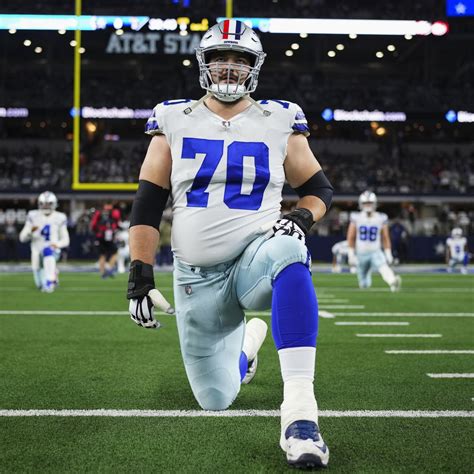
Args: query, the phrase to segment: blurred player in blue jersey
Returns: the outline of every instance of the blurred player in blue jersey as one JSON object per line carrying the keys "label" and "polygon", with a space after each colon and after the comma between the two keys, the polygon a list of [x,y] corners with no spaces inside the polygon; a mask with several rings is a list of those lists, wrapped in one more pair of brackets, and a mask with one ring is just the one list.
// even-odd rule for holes
{"label": "blurred player in blue jersey", "polygon": [[[348,259],[350,265],[356,265],[358,280],[360,288],[371,288],[372,280],[371,276],[373,271],[378,271],[392,291],[398,291],[401,286],[401,277],[395,274],[389,265],[393,263],[388,225],[388,217],[385,213],[376,212],[377,200],[376,196],[373,192],[365,191],[359,196],[359,206],[360,212],[351,213],[347,236],[349,247]],[[383,245],[383,253],[380,246]]]}
{"label": "blurred player in blue jersey", "polygon": [[57,211],[56,210],[58,204],[56,196],[51,191],[45,191],[38,196],[38,209],[29,211],[27,217],[25,224],[20,233],[19,238],[21,242],[30,242],[31,250],[31,263],[35,283],[38,289],[51,294],[57,286],[58,282],[56,262],[59,258],[61,249],[69,245],[69,235],[67,227],[67,218],[65,214]]}
{"label": "blurred player in blue jersey", "polygon": [[469,261],[469,255],[466,237],[463,237],[463,233],[460,227],[452,228],[451,236],[446,239],[446,256],[447,272],[452,273],[457,265],[460,264],[460,270],[462,274],[467,274],[467,268]]}
{"label": "blurred player in blue jersey", "polygon": [[[304,113],[297,104],[280,100],[253,100],[249,94],[256,90],[259,72],[265,57],[260,40],[253,30],[236,20],[224,20],[206,32],[196,53],[200,71],[200,84],[207,94],[199,100],[169,100],[156,105],[145,130],[153,137],[141,169],[139,186],[132,209],[130,234],[131,268],[127,295],[131,317],[140,326],[153,328],[160,324],[153,317],[153,303],[167,310],[169,305],[155,288],[152,265],[159,239],[159,223],[171,190],[173,219],[172,244],[174,256],[174,293],[181,350],[188,379],[197,402],[205,410],[224,410],[230,406],[238,394],[242,382],[248,383],[255,374],[258,351],[264,340],[267,328],[265,321],[255,318],[246,323],[244,310],[272,309],[272,332],[279,357],[284,387],[280,444],[290,464],[303,467],[328,465],[329,452],[318,429],[318,409],[313,388],[318,320],[318,306],[310,272],[310,257],[305,244],[305,235],[313,224],[323,217],[330,205],[333,190],[308,144],[309,129]],[[280,219],[280,206],[285,179],[300,196],[296,209]]]}

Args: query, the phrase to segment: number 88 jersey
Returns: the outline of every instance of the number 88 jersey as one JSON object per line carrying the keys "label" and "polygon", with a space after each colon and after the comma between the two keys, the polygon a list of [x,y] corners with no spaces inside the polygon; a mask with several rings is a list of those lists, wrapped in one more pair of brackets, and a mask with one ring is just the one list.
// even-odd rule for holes
{"label": "number 88 jersey", "polygon": [[296,104],[282,101],[259,101],[267,112],[253,105],[226,121],[201,104],[187,114],[194,101],[186,100],[164,101],[156,107],[146,126],[146,134],[164,134],[171,149],[172,158],[171,189],[173,217],[172,234],[172,248],[177,258],[187,264],[199,266],[209,266],[228,261],[238,256],[257,235],[262,232],[261,227],[279,218],[283,187],[285,180],[284,163],[288,138],[293,133],[310,134],[303,112]]}
{"label": "number 88 jersey", "polygon": [[388,218],[385,213],[375,212],[369,214],[363,211],[361,212],[355,212],[351,213],[351,222],[355,225],[357,233],[356,242],[356,253],[367,253],[376,251],[381,249],[381,231],[383,226],[388,223]]}

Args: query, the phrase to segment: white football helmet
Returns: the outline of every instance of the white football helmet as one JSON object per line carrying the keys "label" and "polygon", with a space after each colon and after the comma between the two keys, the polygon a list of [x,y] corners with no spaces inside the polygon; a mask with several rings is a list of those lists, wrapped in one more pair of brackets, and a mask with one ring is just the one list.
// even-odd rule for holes
{"label": "white football helmet", "polygon": [[458,238],[462,237],[463,233],[462,229],[459,227],[455,227],[457,228],[453,228],[451,232],[451,237],[454,238]]}
{"label": "white football helmet", "polygon": [[359,209],[362,211],[370,212],[374,212],[377,206],[377,199],[376,194],[372,192],[367,190],[362,193],[359,197],[358,203],[359,205]]}
{"label": "white football helmet", "polygon": [[[211,93],[218,99],[225,102],[233,102],[245,95],[255,91],[258,83],[258,76],[266,55],[263,51],[262,45],[258,36],[252,29],[239,20],[227,19],[213,26],[205,33],[196,52],[200,73],[200,83],[201,87]],[[216,72],[216,62],[212,66],[209,61],[210,55],[217,51],[233,51],[243,53],[250,56],[251,65],[239,64],[225,64],[222,68],[227,74],[227,78],[216,83],[212,79],[212,71]],[[230,75],[232,70],[235,76]]]}
{"label": "white football helmet", "polygon": [[57,198],[54,193],[49,191],[45,191],[38,196],[38,207],[44,214],[49,215],[57,208],[58,202]]}

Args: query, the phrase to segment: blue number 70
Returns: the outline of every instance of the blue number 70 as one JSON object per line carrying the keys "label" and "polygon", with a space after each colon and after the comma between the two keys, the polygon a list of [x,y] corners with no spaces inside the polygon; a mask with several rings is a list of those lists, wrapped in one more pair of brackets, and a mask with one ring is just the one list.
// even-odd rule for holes
{"label": "blue number 70", "polygon": [[[225,204],[231,209],[256,210],[260,208],[265,190],[269,182],[270,177],[269,162],[269,150],[266,144],[262,142],[244,142],[234,141],[227,148],[227,170],[224,197]],[[190,189],[187,194],[187,207],[207,207],[209,196],[207,189],[219,163],[222,158],[224,149],[224,141],[193,138],[183,138],[182,159],[195,159],[197,154],[204,154],[205,156]],[[255,180],[250,194],[242,194],[241,190],[243,182],[243,164],[245,156],[254,158],[255,164]]]}

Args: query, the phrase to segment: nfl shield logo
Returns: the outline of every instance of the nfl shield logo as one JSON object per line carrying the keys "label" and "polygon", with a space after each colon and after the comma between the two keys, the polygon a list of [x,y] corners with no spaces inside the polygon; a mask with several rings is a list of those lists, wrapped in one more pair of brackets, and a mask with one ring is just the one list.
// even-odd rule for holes
{"label": "nfl shield logo", "polygon": [[192,293],[192,287],[190,285],[186,285],[185,288],[185,292],[187,295],[191,295]]}

